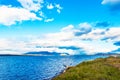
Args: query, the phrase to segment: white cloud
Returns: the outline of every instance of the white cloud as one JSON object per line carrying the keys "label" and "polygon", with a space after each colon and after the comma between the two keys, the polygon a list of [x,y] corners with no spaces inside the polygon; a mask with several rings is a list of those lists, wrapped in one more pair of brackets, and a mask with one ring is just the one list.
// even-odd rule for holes
{"label": "white cloud", "polygon": [[18,0],[21,4],[23,7],[24,8],[31,11],[35,11],[35,12],[41,9],[43,6],[42,7],[43,0]]}
{"label": "white cloud", "polygon": [[15,22],[19,22],[27,20],[42,20],[42,18],[37,17],[36,14],[33,13],[28,11],[28,10],[22,8],[18,8],[7,6],[0,6],[0,15],[2,15],[0,18],[0,24],[2,24],[8,26],[15,24],[17,23]]}
{"label": "white cloud", "polygon": [[[92,26],[92,25],[84,23],[81,23],[78,27],[78,28],[73,25],[68,25],[68,26],[61,29],[60,32],[53,33],[49,33],[45,35],[41,39],[38,35],[38,38],[29,38],[25,39],[26,41],[15,39],[0,39],[0,52],[5,54],[7,53],[11,54],[12,53],[14,54],[27,53],[25,52],[40,51],[56,52],[61,53],[67,53],[71,55],[78,54],[83,54],[83,51],[85,54],[89,54],[104,53],[110,52],[118,49],[119,47],[120,46],[115,46],[113,43],[120,40],[120,27],[114,27],[107,29],[92,29],[91,32],[87,33],[86,33],[82,35],[77,36],[74,34],[76,30],[81,31],[81,28],[85,27],[85,30],[91,28]],[[63,48],[65,49],[58,48],[61,47],[71,47],[69,46],[73,46],[80,49],[76,49],[78,50]],[[35,47],[38,46],[40,47]],[[103,39],[105,40],[102,40]]]}
{"label": "white cloud", "polygon": [[[116,41],[120,40],[120,29],[119,27],[113,28],[107,29],[109,30],[103,29],[92,29],[91,32],[83,34],[84,35],[76,36],[75,37],[74,32],[78,29],[79,32],[79,28],[76,28],[72,25],[70,25],[66,27],[60,30],[62,31],[57,33],[48,34],[46,40],[50,41],[50,44],[47,45],[52,45],[53,42],[54,44],[54,46],[74,46],[78,47],[82,49],[86,52],[86,54],[104,53],[110,52],[118,48],[119,47],[117,47],[114,45],[113,44],[114,41]],[[83,25],[80,24],[81,29],[84,25],[85,30],[90,28],[93,26],[89,24],[87,25],[84,23],[82,23]],[[101,40],[105,38],[106,38],[108,39],[105,40]],[[111,41],[109,40],[110,38],[111,40]]]}
{"label": "white cloud", "polygon": [[118,48],[119,47],[114,46],[113,43],[104,41],[96,40],[92,40],[94,41],[86,41],[86,46],[82,46],[83,48],[86,52],[86,54],[90,54],[88,55],[99,53],[107,53],[112,51]]}
{"label": "white cloud", "polygon": [[42,18],[46,18],[46,17],[44,13],[45,12],[40,11],[39,14]]}
{"label": "white cloud", "polygon": [[108,40],[113,41],[120,40],[120,35],[119,31],[120,33],[120,28],[119,27],[115,27],[113,28],[109,28],[108,30],[104,29],[93,29],[90,33],[86,34],[83,35],[78,38],[80,38],[86,40],[103,40],[110,41]]}
{"label": "white cloud", "polygon": [[93,29],[90,33],[86,34],[80,36],[79,38],[85,40],[98,40],[103,38],[105,36],[103,35],[105,31],[104,29]]}
{"label": "white cloud", "polygon": [[106,5],[107,5],[110,10],[111,11],[115,12],[119,12],[120,10],[120,0],[103,0],[101,4]]}
{"label": "white cloud", "polygon": [[103,4],[115,4],[120,2],[120,0],[103,0],[102,3]]}
{"label": "white cloud", "polygon": [[18,22],[33,20],[40,20],[38,21],[44,20],[46,22],[50,22],[54,20],[54,18],[51,18],[47,17],[47,14],[49,13],[45,13],[46,11],[45,12],[41,10],[43,9],[41,8],[46,8],[46,3],[50,5],[47,5],[47,10],[49,9],[53,9],[55,6],[59,11],[60,9],[59,14],[62,8],[61,9],[60,5],[57,4],[56,6],[54,5],[53,4],[53,3],[46,2],[43,0],[16,0],[22,5],[20,6],[15,7],[12,5],[8,5],[10,6],[2,5],[1,3],[0,10],[0,16],[1,14],[0,20],[0,24],[7,26],[10,26],[16,24]]}
{"label": "white cloud", "polygon": [[79,26],[81,29],[87,29],[92,27],[89,23],[85,22],[84,23],[80,23]]}
{"label": "white cloud", "polygon": [[47,7],[47,9],[53,9],[54,8],[53,4],[48,4]]}
{"label": "white cloud", "polygon": [[56,8],[60,9],[64,9],[59,5],[61,4],[56,4],[56,6],[55,4]]}
{"label": "white cloud", "polygon": [[74,26],[72,25],[68,25],[68,26],[61,29],[62,32],[71,32],[74,28]]}
{"label": "white cloud", "polygon": [[[15,39],[0,39],[0,54],[23,54],[28,52],[37,51],[35,52],[40,51],[46,51],[53,52],[64,53],[68,53],[72,55],[75,51],[71,50],[63,49],[59,49],[57,46],[62,43],[59,42],[57,43],[59,44],[53,44],[58,42],[56,42],[48,40],[44,39],[46,40],[42,39],[43,40],[39,39],[32,39],[34,40],[27,39],[30,41],[27,42]],[[37,45],[43,46],[40,48],[36,48]],[[64,42],[63,41],[64,44],[61,44],[64,45],[65,44],[66,45],[68,45]],[[51,46],[53,47],[48,47]]]}
{"label": "white cloud", "polygon": [[107,30],[105,36],[104,34],[104,38],[106,38],[108,40],[117,41],[115,40],[120,40],[120,35],[119,31],[120,33],[120,28],[119,27],[115,27],[113,28],[109,28],[111,29]]}
{"label": "white cloud", "polygon": [[[87,23],[81,23],[79,26],[79,28],[75,28],[73,25],[68,25],[68,26],[61,29],[61,32],[48,34],[47,34],[46,38],[47,36],[46,40],[51,41],[47,43],[51,43],[46,46],[51,45],[51,47],[53,43],[54,45],[52,46],[74,46],[78,47],[82,49],[86,52],[86,54],[104,53],[110,52],[118,48],[119,47],[117,47],[114,45],[113,44],[114,41],[119,41],[120,39],[120,28],[118,27],[111,28],[106,30],[107,29],[93,29],[89,31],[91,32],[78,36],[74,35],[74,34],[77,30],[80,31],[81,31],[80,27],[81,28],[83,28],[82,30],[85,30],[93,28],[91,27],[93,26]],[[106,39],[107,40],[102,40],[102,39]]]}
{"label": "white cloud", "polygon": [[45,22],[50,22],[54,21],[54,18],[49,18],[51,19],[45,19]]}
{"label": "white cloud", "polygon": [[57,12],[60,13],[61,13],[62,8],[63,9],[60,5],[61,4],[55,4],[56,9],[57,7]]}
{"label": "white cloud", "polygon": [[91,29],[92,26],[89,24],[85,22],[86,23],[83,23],[79,24],[79,28],[75,31],[74,30],[74,34],[77,36],[80,36],[84,34],[86,34],[92,31],[92,27]]}
{"label": "white cloud", "polygon": [[59,9],[56,10],[58,11],[56,12],[61,13],[61,10]]}

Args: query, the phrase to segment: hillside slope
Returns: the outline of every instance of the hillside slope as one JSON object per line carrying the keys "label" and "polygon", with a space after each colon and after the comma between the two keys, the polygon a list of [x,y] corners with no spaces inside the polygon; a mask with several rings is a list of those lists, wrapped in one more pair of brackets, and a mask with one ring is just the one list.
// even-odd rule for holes
{"label": "hillside slope", "polygon": [[120,80],[120,59],[118,56],[117,58],[113,57],[108,57],[110,58],[101,58],[91,61],[82,62],[82,63],[74,67],[69,67],[66,71],[66,72],[59,75],[52,79],[53,80]]}

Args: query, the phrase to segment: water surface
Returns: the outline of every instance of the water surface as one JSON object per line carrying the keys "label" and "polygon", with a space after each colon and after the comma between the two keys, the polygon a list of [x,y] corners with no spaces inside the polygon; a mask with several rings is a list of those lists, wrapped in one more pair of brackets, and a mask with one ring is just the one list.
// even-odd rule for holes
{"label": "water surface", "polygon": [[78,64],[79,63],[83,61],[90,60],[101,57],[105,57],[107,56],[99,55],[90,55],[92,56],[83,55],[79,56],[81,55],[77,56],[0,56],[0,80],[49,80],[56,75],[58,75],[63,69],[64,71],[64,67],[63,65],[73,66]]}

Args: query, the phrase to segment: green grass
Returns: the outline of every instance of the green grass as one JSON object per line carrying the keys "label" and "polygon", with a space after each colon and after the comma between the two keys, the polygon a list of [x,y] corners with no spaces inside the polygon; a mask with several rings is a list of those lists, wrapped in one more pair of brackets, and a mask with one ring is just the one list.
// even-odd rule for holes
{"label": "green grass", "polygon": [[74,67],[72,67],[66,70],[66,72],[57,76],[51,80],[120,80],[120,58],[109,57],[109,58],[102,59],[102,58],[97,59],[93,61],[90,61],[84,62]]}

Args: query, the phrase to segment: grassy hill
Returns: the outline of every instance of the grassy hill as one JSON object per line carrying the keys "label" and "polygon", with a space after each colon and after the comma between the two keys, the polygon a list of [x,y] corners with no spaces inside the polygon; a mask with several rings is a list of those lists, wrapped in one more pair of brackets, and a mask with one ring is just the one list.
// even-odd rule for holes
{"label": "grassy hill", "polygon": [[82,62],[82,63],[74,67],[70,67],[66,70],[67,71],[59,75],[52,79],[53,80],[120,80],[120,59],[118,56],[117,58],[113,57],[108,57],[110,58],[101,58],[91,61]]}

